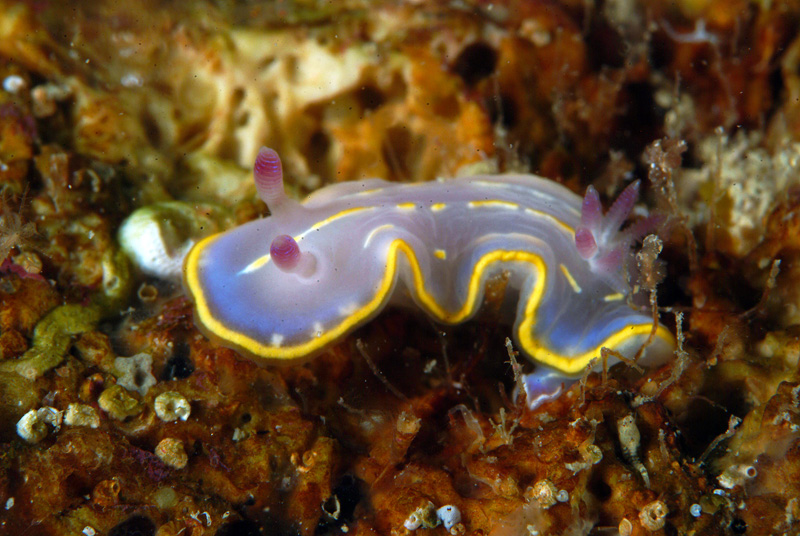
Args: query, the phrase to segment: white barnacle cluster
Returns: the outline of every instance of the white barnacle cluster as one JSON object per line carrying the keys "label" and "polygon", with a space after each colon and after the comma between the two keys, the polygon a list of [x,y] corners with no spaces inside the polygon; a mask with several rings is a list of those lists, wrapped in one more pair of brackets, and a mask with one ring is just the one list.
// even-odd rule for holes
{"label": "white barnacle cluster", "polygon": [[61,411],[56,408],[47,406],[30,410],[18,421],[16,426],[17,434],[28,443],[35,444],[44,439],[51,431],[58,432],[63,424],[67,426],[80,426],[92,428],[98,428],[100,424],[100,419],[96,409],[89,405],[72,403],[68,405],[66,411]]}
{"label": "white barnacle cluster", "polygon": [[52,427],[55,431],[59,431],[63,418],[63,413],[55,408],[46,406],[41,408],[28,411],[17,423],[16,428],[18,435],[27,442],[33,444],[38,443],[46,437],[49,431],[48,427]]}
{"label": "white barnacle cluster", "polygon": [[407,530],[412,531],[422,528],[430,529],[436,527],[441,524],[453,536],[459,535],[465,533],[465,528],[461,521],[461,512],[455,505],[446,505],[437,509],[431,501],[428,501],[416,509],[404,522],[404,526]]}

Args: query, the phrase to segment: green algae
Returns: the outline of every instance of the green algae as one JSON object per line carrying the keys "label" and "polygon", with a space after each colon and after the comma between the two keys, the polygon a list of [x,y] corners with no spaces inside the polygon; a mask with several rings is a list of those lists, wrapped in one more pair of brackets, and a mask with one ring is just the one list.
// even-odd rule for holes
{"label": "green algae", "polygon": [[12,372],[31,380],[37,379],[53,368],[62,363],[71,345],[73,337],[95,329],[99,322],[104,318],[118,312],[127,299],[132,286],[131,273],[129,262],[125,254],[118,250],[107,252],[103,259],[103,281],[102,290],[94,294],[86,305],[78,304],[64,304],[53,309],[39,321],[34,330],[32,345],[19,359],[0,362],[0,372],[7,373]]}

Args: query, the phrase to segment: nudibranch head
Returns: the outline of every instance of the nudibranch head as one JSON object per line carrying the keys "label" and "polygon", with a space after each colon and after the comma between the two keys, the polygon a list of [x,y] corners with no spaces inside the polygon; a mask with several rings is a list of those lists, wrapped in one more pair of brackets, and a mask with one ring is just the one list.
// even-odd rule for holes
{"label": "nudibranch head", "polygon": [[604,346],[632,358],[655,333],[639,363],[657,365],[671,357],[675,339],[663,325],[653,325],[652,315],[629,307],[621,266],[631,259],[631,233],[619,231],[637,198],[639,183],[630,184],[604,216],[597,191],[590,187],[584,199],[553,181],[530,175],[473,176],[421,184],[397,184],[376,179],[336,184],[323,188],[299,204],[284,193],[282,165],[276,151],[262,147],[253,168],[258,194],[268,205],[271,215],[201,241],[190,252],[183,267],[186,287],[196,304],[196,320],[211,337],[262,360],[293,362],[310,358],[370,319],[392,301],[407,303],[411,300],[436,321],[451,325],[469,320],[482,304],[486,280],[497,274],[508,274],[508,317],[520,349],[541,366],[543,376],[528,385],[529,390],[551,395],[561,391],[560,378],[576,378]]}
{"label": "nudibranch head", "polygon": [[630,214],[638,198],[641,181],[637,180],[629,185],[618,197],[604,216],[598,192],[592,185],[588,187],[581,206],[581,217],[580,224],[575,231],[575,245],[580,256],[589,262],[595,272],[599,274],[609,274],[620,270],[628,252],[633,236],[619,230]]}

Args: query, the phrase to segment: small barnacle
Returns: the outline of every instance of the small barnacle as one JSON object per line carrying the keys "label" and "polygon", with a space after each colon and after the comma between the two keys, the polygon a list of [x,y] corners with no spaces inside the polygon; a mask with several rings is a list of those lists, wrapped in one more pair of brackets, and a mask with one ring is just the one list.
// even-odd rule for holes
{"label": "small barnacle", "polygon": [[62,421],[62,412],[52,407],[43,407],[36,410],[30,410],[18,421],[16,426],[17,434],[26,441],[33,444],[38,443],[48,435],[48,425],[52,426],[56,432],[59,429]]}
{"label": "small barnacle", "polygon": [[418,528],[434,528],[440,524],[440,520],[437,514],[437,510],[432,502],[427,501],[427,503],[419,507],[405,520],[404,525],[405,528],[412,531]]}
{"label": "small barnacle", "polygon": [[743,485],[746,481],[754,478],[758,475],[758,471],[754,466],[746,464],[733,464],[724,470],[719,476],[717,480],[721,486],[727,489],[731,489],[739,485]]}
{"label": "small barnacle", "polygon": [[191,406],[188,400],[180,393],[173,391],[168,391],[156,396],[154,403],[155,414],[162,420],[166,422],[172,422],[179,419],[185,421],[189,418],[191,411]]}
{"label": "small barnacle", "polygon": [[122,420],[139,414],[143,408],[143,404],[131,395],[119,385],[113,385],[102,392],[98,399],[98,404],[102,410],[109,414],[113,419]]}
{"label": "small barnacle", "polygon": [[142,283],[137,290],[137,297],[144,303],[151,303],[155,301],[158,297],[158,290],[155,286],[148,283]]}
{"label": "small barnacle", "polygon": [[644,506],[640,512],[639,517],[641,523],[647,530],[652,531],[658,530],[664,527],[669,510],[664,502],[660,500],[656,500]]}
{"label": "small barnacle", "polygon": [[701,504],[695,503],[690,506],[690,514],[694,517],[696,518],[701,516],[703,512]]}
{"label": "small barnacle", "polygon": [[558,491],[556,495],[556,500],[563,503],[569,501],[569,492],[563,489]]}
{"label": "small barnacle", "polygon": [[115,359],[114,366],[119,376],[117,382],[119,385],[130,391],[136,391],[143,397],[151,387],[156,384],[156,380],[151,371],[152,363],[152,357],[146,353],[140,353],[130,357],[119,357]]}
{"label": "small barnacle", "polygon": [[543,509],[547,509],[556,504],[557,500],[556,496],[558,492],[554,484],[549,479],[543,479],[536,482],[532,488],[530,494],[539,504]]}
{"label": "small barnacle", "polygon": [[422,524],[416,512],[413,512],[404,522],[404,528],[410,531],[413,531],[419,528]]}
{"label": "small barnacle", "polygon": [[446,530],[449,531],[457,524],[461,522],[461,512],[455,505],[445,505],[437,510],[437,517],[441,522]]}
{"label": "small barnacle", "polygon": [[630,536],[633,531],[633,526],[630,520],[623,518],[620,522],[618,527],[618,531],[620,536]]}
{"label": "small barnacle", "polygon": [[292,453],[290,457],[290,461],[296,468],[299,473],[306,473],[310,471],[315,464],[318,454],[312,450],[304,452],[301,456],[296,453]]}
{"label": "small barnacle", "polygon": [[166,438],[161,440],[155,449],[155,453],[161,461],[167,465],[176,469],[181,469],[187,466],[188,460],[188,456],[185,451],[182,440],[174,438]]}
{"label": "small barnacle", "polygon": [[99,416],[95,408],[89,405],[72,403],[68,405],[67,409],[64,416],[64,423],[69,426],[81,426],[93,428],[98,428],[100,423]]}
{"label": "small barnacle", "polygon": [[639,457],[639,452],[641,436],[632,413],[617,421],[619,439],[625,459],[630,464],[640,473],[645,484],[649,488],[650,484],[648,472]]}
{"label": "small barnacle", "polygon": [[[520,492],[519,484],[514,475],[508,474],[505,476],[498,474],[490,484],[496,493],[504,497],[509,498],[518,496]],[[495,463],[498,458],[494,458],[495,461],[489,463]]]}
{"label": "small barnacle", "polygon": [[18,94],[19,92],[27,87],[27,81],[19,75],[13,74],[4,78],[3,81],[2,86],[4,90],[12,94]]}

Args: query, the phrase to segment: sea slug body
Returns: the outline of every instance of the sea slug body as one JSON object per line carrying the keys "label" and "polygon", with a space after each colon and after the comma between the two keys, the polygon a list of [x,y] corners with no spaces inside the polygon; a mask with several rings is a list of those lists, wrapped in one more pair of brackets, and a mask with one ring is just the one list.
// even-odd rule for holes
{"label": "sea slug body", "polygon": [[[530,175],[475,176],[415,184],[398,184],[376,179],[332,185],[317,191],[300,204],[284,195],[281,162],[274,150],[262,148],[253,167],[257,189],[273,215],[202,240],[189,252],[184,267],[185,284],[196,305],[196,319],[210,336],[255,357],[272,361],[294,362],[309,358],[378,314],[388,304],[415,304],[438,322],[454,324],[469,320],[481,306],[486,279],[502,272],[509,278],[504,302],[515,316],[513,334],[521,350],[540,365],[529,383],[549,392],[565,378],[575,378],[605,346],[631,358],[649,337],[653,328],[652,316],[629,307],[623,266],[631,256],[630,238],[619,230],[638,197],[638,182],[628,187],[604,216],[597,193],[590,187],[584,200],[556,182]],[[660,324],[639,363],[660,364],[671,357],[675,338]]]}

